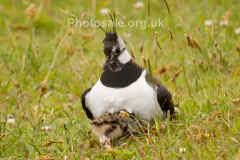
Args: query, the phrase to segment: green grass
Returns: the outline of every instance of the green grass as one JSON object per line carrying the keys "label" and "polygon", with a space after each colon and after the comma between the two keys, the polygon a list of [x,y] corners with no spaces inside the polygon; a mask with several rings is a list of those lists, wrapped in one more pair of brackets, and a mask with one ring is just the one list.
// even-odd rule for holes
{"label": "green grass", "polygon": [[[240,73],[240,54],[235,48],[240,45],[240,35],[235,34],[234,30],[240,26],[239,0],[221,0],[217,1],[211,0],[196,1],[184,0],[180,1],[168,0],[173,15],[169,15],[163,1],[151,0],[150,16],[148,20],[160,18],[164,26],[159,28],[149,28],[145,30],[138,28],[118,28],[120,34],[128,43],[128,49],[133,51],[136,62],[143,66],[142,57],[151,59],[153,73],[166,85],[173,94],[174,102],[179,105],[178,118],[174,121],[161,122],[156,135],[142,135],[136,140],[132,136],[119,142],[126,145],[116,145],[113,152],[108,152],[99,144],[97,139],[90,131],[89,126],[90,122],[82,110],[80,97],[84,90],[94,85],[100,75],[104,58],[102,43],[104,35],[99,29],[73,27],[73,34],[68,34],[71,27],[68,23],[69,16],[58,9],[62,8],[78,17],[84,12],[90,17],[96,16],[100,21],[109,18],[100,14],[101,8],[115,9],[120,17],[125,16],[127,20],[147,20],[147,0],[143,1],[145,5],[143,9],[136,9],[132,6],[136,1],[92,1],[77,0],[59,1],[44,0],[40,1],[20,0],[1,0],[0,5],[0,125],[0,159],[37,159],[37,157],[50,157],[56,159],[190,159],[236,159],[240,151],[240,103],[233,103],[233,99],[240,98],[240,87],[239,83]],[[30,3],[35,3],[38,10],[35,17],[31,18],[24,13]],[[191,48],[188,44],[186,38],[187,34],[197,41],[201,48],[201,52],[196,48]],[[218,24],[229,9],[232,13],[229,19],[229,24],[225,27]],[[161,75],[157,71],[168,64],[172,64],[171,68]],[[46,94],[41,97],[42,83],[47,78]],[[212,26],[208,27],[203,24],[209,18],[216,23]],[[52,140],[62,141],[62,143],[55,143],[48,146],[42,145]],[[14,118],[16,123],[6,123],[10,113]],[[154,32],[158,32],[157,40],[162,49],[157,48]],[[50,130],[46,131],[41,128],[51,126]],[[169,30],[174,34],[171,41]],[[57,52],[56,60],[53,64],[54,56]],[[143,45],[143,53],[139,51]],[[175,76],[178,71],[181,71],[178,76]],[[52,70],[50,65],[54,64]],[[171,80],[175,77],[175,81]]]}

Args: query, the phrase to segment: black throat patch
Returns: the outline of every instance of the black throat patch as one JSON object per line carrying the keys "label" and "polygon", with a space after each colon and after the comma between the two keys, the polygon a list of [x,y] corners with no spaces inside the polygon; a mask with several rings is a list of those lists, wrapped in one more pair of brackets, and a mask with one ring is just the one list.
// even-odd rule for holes
{"label": "black throat patch", "polygon": [[127,62],[129,63],[124,64],[123,68],[119,71],[118,72],[114,72],[107,68],[108,67],[104,68],[104,72],[101,75],[100,79],[103,84],[104,85],[108,87],[115,88],[123,88],[128,86],[137,80],[140,76],[143,70],[143,69],[131,60],[131,61]]}

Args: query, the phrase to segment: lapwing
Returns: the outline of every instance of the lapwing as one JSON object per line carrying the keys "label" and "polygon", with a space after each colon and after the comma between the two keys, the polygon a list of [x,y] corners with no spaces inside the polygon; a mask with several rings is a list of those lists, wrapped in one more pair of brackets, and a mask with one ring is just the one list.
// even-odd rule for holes
{"label": "lapwing", "polygon": [[111,144],[111,143],[113,140],[121,138],[125,136],[133,134],[140,130],[140,129],[142,126],[142,125],[141,121],[137,120],[135,116],[134,115],[127,112],[128,111],[121,110],[121,111],[113,113],[106,113],[101,116],[98,118],[93,120],[91,124],[91,129],[94,134],[98,137],[101,144],[105,144],[106,145]]}
{"label": "lapwing", "polygon": [[105,37],[103,41],[104,51],[106,59],[103,69],[103,71],[95,85],[91,88],[87,89],[82,95],[82,106],[88,118],[92,120],[96,119],[100,117],[106,113],[115,113],[121,110],[125,110],[130,113],[133,113],[138,118],[150,121],[154,119],[156,116],[162,119],[166,117],[169,111],[172,118],[174,114],[174,106],[171,93],[167,89],[162,83],[161,83],[144,68],[135,63],[127,49],[125,44],[122,38],[117,34],[116,29],[113,29],[113,31],[105,32]]}

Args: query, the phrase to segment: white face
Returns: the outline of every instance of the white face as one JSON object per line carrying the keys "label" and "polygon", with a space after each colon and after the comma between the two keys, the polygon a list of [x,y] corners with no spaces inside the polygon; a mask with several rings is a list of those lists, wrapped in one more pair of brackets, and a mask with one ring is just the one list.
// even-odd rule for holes
{"label": "white face", "polygon": [[122,52],[124,53],[121,53],[118,57],[119,62],[123,64],[124,64],[128,63],[131,59],[131,57],[127,50],[126,49]]}
{"label": "white face", "polygon": [[114,47],[113,45],[112,51],[113,53],[116,52],[117,48],[118,50],[119,48],[121,53],[123,51],[125,47],[125,43],[124,42],[120,36],[118,36],[116,45]]}
{"label": "white face", "polygon": [[125,48],[125,44],[121,37],[119,35],[118,38],[118,43],[121,51],[122,50]]}
{"label": "white face", "polygon": [[120,36],[118,36],[118,40],[117,38],[118,43],[121,53],[118,57],[118,60],[123,64],[124,64],[128,63],[131,59],[131,57],[127,50],[125,48],[125,43],[124,42]]}

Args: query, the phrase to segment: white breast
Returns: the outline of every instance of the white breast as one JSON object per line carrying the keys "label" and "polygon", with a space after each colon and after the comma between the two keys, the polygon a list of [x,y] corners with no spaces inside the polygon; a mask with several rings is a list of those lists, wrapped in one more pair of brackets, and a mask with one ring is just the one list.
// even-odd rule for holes
{"label": "white breast", "polygon": [[93,114],[96,119],[106,112],[110,112],[111,113],[116,112],[125,108],[128,112],[133,113],[139,117],[148,120],[154,119],[154,116],[162,116],[162,112],[160,107],[158,104],[157,99],[156,90],[147,83],[145,78],[146,74],[144,70],[142,74],[137,81],[128,86],[124,88],[113,88],[107,87],[102,84],[100,80],[96,83],[89,93],[86,96],[86,104],[87,106]]}

